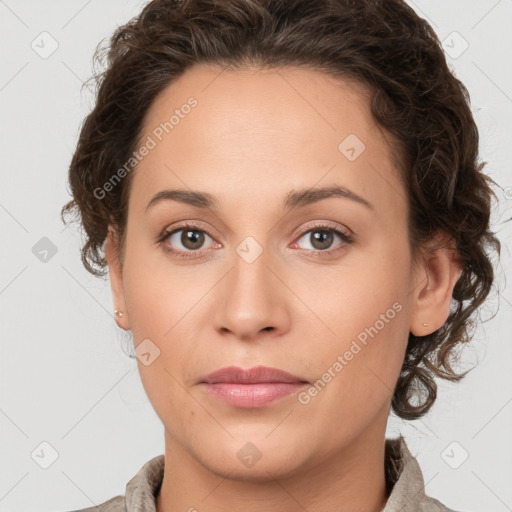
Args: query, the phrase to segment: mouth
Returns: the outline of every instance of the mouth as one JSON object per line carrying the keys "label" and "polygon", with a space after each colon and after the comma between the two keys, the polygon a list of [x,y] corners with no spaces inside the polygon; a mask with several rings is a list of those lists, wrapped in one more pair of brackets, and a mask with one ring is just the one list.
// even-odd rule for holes
{"label": "mouth", "polygon": [[307,380],[280,369],[259,366],[247,370],[237,367],[231,366],[216,371],[203,378],[199,383],[210,395],[232,406],[244,408],[254,408],[267,406],[276,401],[285,397],[295,396],[297,392],[309,384]]}

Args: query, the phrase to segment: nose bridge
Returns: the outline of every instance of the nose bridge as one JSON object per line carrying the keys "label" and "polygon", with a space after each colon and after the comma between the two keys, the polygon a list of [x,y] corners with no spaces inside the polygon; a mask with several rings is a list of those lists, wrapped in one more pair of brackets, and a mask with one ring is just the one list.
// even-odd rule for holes
{"label": "nose bridge", "polygon": [[254,237],[248,236],[235,249],[232,260],[232,268],[227,276],[222,291],[223,296],[219,301],[215,316],[217,329],[230,331],[237,336],[245,338],[254,338],[261,330],[270,330],[280,331],[287,328],[289,318],[283,294],[283,285],[274,274],[275,270],[271,270],[274,259],[269,247],[264,247]]}

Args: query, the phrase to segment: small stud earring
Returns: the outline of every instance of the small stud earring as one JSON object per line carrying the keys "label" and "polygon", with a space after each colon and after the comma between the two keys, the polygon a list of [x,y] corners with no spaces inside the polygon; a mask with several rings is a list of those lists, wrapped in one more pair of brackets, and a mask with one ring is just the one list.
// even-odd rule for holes
{"label": "small stud earring", "polygon": [[117,309],[113,311],[115,312],[114,313],[120,317],[124,317],[122,316],[124,315],[122,311],[118,311]]}
{"label": "small stud earring", "polygon": [[426,323],[423,323],[423,326],[427,326],[430,324]]}

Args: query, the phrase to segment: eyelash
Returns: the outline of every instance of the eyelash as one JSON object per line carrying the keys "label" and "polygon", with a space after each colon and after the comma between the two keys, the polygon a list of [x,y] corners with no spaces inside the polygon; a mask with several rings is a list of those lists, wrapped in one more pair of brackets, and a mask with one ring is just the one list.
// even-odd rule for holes
{"label": "eyelash", "polygon": [[[344,244],[351,244],[354,240],[353,235],[349,235],[337,229],[325,224],[318,224],[301,233],[298,239],[311,232],[320,231],[334,233],[340,237]],[[164,231],[157,241],[157,244],[162,245],[171,235],[184,230],[196,231],[205,233],[213,239],[214,238],[209,231],[196,225],[187,223],[174,229]],[[178,251],[166,245],[163,250],[179,258],[185,259],[190,258],[196,258],[195,254],[201,251]],[[309,250],[315,254],[320,254],[318,253],[329,255],[341,249],[339,245],[333,249],[325,250]]]}

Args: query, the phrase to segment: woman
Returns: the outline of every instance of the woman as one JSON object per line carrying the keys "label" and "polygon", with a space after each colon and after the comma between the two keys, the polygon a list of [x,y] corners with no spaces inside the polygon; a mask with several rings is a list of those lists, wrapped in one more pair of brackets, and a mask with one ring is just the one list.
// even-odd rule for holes
{"label": "woman", "polygon": [[165,429],[165,454],[148,461],[127,485],[126,493],[88,511],[259,510],[360,511],[453,510],[425,493],[421,469],[402,438],[384,439],[390,409],[402,419],[420,419],[436,400],[435,377],[456,381],[463,377],[452,368],[456,350],[470,339],[471,318],[488,294],[494,278],[489,253],[500,246],[489,225],[491,183],[478,160],[478,136],[465,87],[449,71],[439,41],[430,26],[402,1],[281,0],[154,0],[111,37],[106,72],[100,76],[96,105],[84,123],[68,175],[73,196],[62,212],[78,212],[87,235],[82,262],[96,276],[109,272],[117,324],[132,334],[143,386]]}

